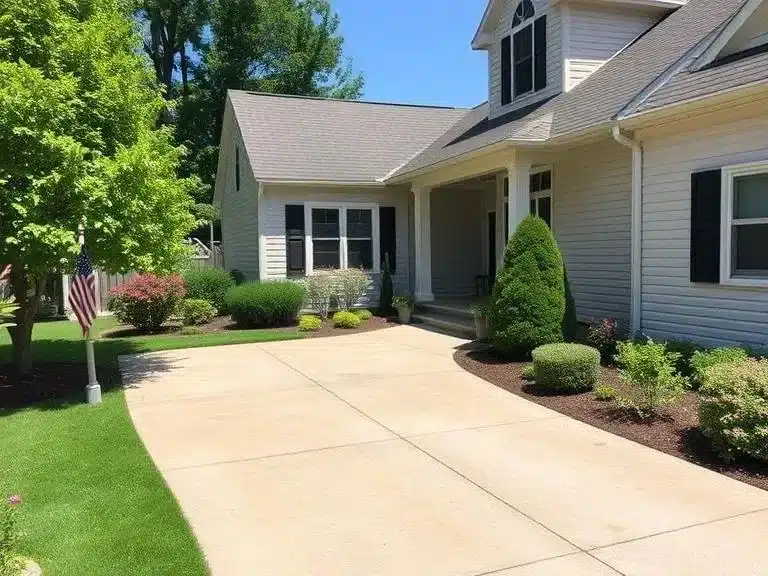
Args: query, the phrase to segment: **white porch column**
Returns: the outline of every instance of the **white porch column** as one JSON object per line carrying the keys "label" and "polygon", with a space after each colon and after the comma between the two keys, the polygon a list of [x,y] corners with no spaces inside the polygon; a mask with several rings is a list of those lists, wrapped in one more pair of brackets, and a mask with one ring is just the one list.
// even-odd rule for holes
{"label": "white porch column", "polygon": [[419,302],[430,302],[434,300],[432,291],[431,256],[431,220],[430,199],[431,189],[424,187],[413,187],[414,201],[414,226],[415,262],[415,299]]}
{"label": "white porch column", "polygon": [[505,215],[506,210],[505,199],[505,180],[507,175],[505,172],[496,174],[496,254],[497,270],[501,269],[504,253],[508,239],[505,236]]}
{"label": "white porch column", "polygon": [[530,213],[530,176],[531,168],[530,164],[518,164],[508,167],[507,171],[509,182],[509,200],[508,204],[509,222],[509,237],[511,238],[520,223]]}

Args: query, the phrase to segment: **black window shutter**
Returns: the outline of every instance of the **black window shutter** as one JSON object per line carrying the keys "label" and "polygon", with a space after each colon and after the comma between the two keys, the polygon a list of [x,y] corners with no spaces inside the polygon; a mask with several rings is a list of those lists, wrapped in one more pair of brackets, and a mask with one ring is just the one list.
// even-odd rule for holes
{"label": "black window shutter", "polygon": [[691,238],[690,261],[690,278],[692,282],[720,283],[721,217],[721,170],[713,170],[691,174]]}
{"label": "black window shutter", "polygon": [[509,104],[512,100],[512,61],[511,40],[511,36],[505,36],[501,42],[501,105]]}
{"label": "black window shutter", "polygon": [[305,228],[304,205],[285,205],[285,211],[286,255],[287,273],[289,276],[294,275],[303,275],[305,272]]}
{"label": "black window shutter", "polygon": [[379,207],[380,231],[380,253],[381,269],[383,270],[385,255],[389,254],[390,271],[395,274],[397,261],[396,254],[396,209],[393,207]]}
{"label": "black window shutter", "polygon": [[547,83],[547,21],[546,15],[537,19],[534,24],[534,87],[536,91],[540,90],[546,87]]}

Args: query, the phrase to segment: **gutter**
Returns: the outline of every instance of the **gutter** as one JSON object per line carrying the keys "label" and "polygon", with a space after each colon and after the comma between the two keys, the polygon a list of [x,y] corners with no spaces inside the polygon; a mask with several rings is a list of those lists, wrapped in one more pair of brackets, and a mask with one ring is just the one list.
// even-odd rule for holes
{"label": "gutter", "polygon": [[639,336],[641,329],[642,252],[641,236],[642,228],[642,185],[643,149],[640,142],[625,134],[617,121],[612,128],[613,139],[620,144],[632,149],[632,180],[631,203],[631,291],[630,336]]}

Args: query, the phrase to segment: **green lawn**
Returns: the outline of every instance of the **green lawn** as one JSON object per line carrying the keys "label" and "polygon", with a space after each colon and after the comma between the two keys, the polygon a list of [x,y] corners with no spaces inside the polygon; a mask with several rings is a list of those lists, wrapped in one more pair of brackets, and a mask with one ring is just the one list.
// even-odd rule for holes
{"label": "green lawn", "polygon": [[[19,492],[24,498],[21,514],[22,528],[26,535],[23,541],[23,553],[37,560],[47,576],[97,576],[108,575],[155,576],[166,575],[202,576],[208,573],[203,557],[175,501],[147,454],[132,425],[119,384],[116,362],[119,354],[296,338],[298,334],[282,331],[235,331],[197,336],[167,335],[96,341],[95,348],[100,380],[106,390],[103,405],[94,408],[78,403],[43,404],[18,411],[0,411],[0,496]],[[39,323],[34,330],[34,357],[39,362],[76,361],[85,359],[84,347],[77,324],[70,322]],[[0,364],[10,358],[7,332],[0,332]],[[99,318],[96,330],[111,328],[116,324],[109,318]]]}

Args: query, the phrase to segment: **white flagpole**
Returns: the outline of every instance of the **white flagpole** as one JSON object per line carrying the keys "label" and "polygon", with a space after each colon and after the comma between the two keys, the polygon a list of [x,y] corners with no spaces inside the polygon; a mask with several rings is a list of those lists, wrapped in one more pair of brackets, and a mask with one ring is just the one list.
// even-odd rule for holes
{"label": "white flagpole", "polygon": [[[88,376],[88,383],[86,387],[86,397],[89,405],[96,405],[101,404],[102,400],[101,388],[97,380],[95,364],[94,345],[90,330],[86,330],[86,353]],[[79,245],[82,247],[85,243],[85,229],[83,224],[79,225]]]}

